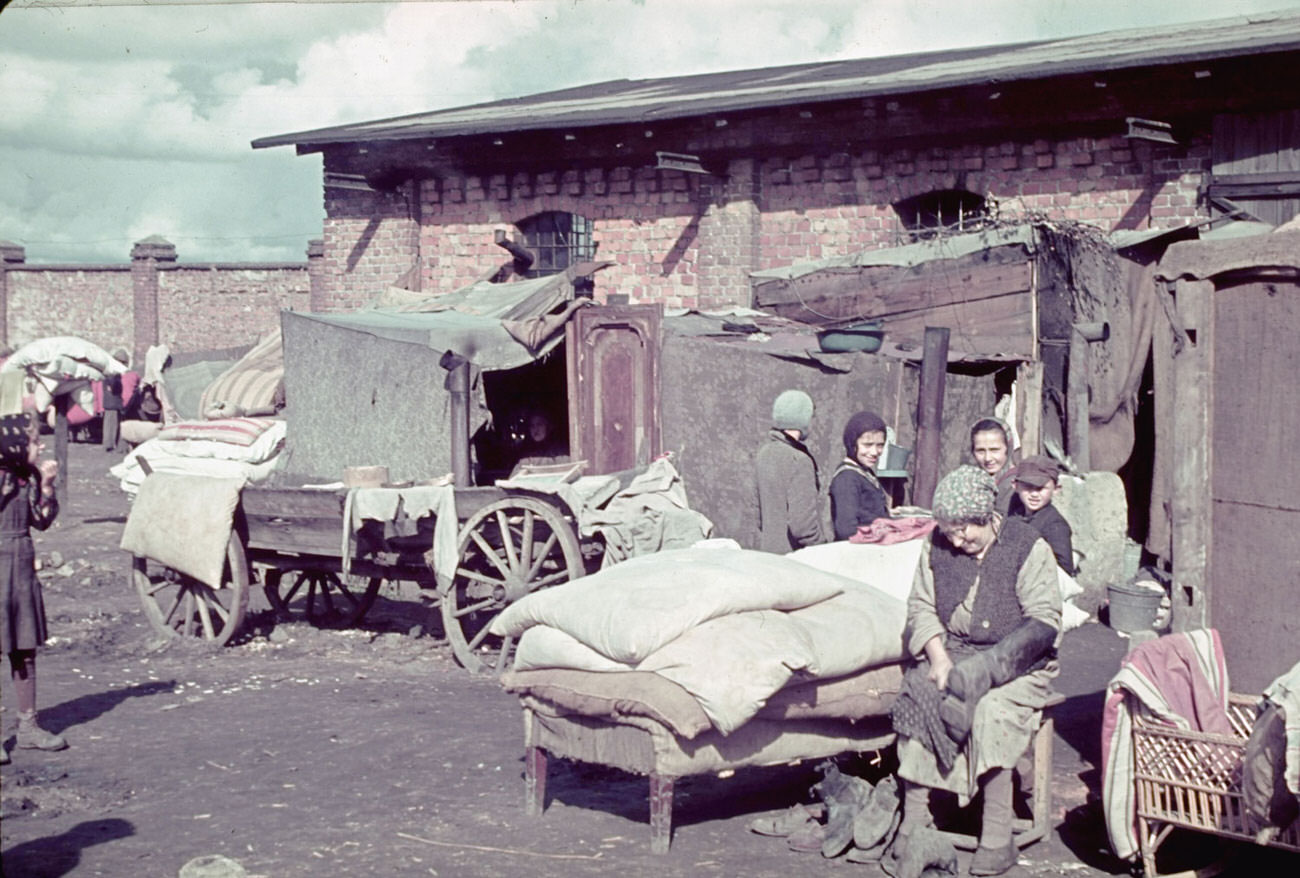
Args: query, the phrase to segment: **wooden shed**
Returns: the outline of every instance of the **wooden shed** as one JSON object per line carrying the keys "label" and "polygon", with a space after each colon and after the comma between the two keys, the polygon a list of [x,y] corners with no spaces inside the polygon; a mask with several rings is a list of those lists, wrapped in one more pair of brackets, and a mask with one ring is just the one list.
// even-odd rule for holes
{"label": "wooden shed", "polygon": [[1220,630],[1234,691],[1257,692],[1300,659],[1300,478],[1296,447],[1300,426],[1300,230],[1231,240],[1188,242],[1172,245],[1159,263],[1157,275],[1172,294],[1173,403],[1169,423],[1159,429],[1172,448],[1170,467],[1175,626],[1179,631],[1208,625]]}

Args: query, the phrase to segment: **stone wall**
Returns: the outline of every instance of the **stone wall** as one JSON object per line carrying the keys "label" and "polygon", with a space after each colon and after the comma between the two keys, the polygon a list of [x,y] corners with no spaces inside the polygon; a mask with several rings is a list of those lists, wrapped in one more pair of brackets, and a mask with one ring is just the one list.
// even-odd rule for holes
{"label": "stone wall", "polygon": [[[22,246],[0,241],[0,343],[12,349],[47,336],[70,335],[86,339],[110,351],[119,346],[129,349],[140,363],[145,350],[153,344],[166,343],[175,354],[245,347],[279,325],[280,310],[310,310],[314,301],[311,278],[321,272],[304,263],[177,263],[175,247],[161,238],[150,238],[134,245],[129,263],[89,265],[27,264]],[[319,246],[313,260],[320,261]]]}

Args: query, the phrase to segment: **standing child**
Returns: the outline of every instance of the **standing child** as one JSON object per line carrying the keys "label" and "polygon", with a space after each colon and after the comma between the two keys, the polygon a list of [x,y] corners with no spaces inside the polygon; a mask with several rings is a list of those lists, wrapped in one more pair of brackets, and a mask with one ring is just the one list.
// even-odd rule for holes
{"label": "standing child", "polygon": [[[8,657],[20,716],[15,747],[26,749],[61,750],[68,746],[63,738],[40,727],[36,713],[36,648],[46,640],[47,629],[40,585],[36,577],[34,549],[29,528],[47,529],[58,513],[54,490],[58,464],[51,460],[40,461],[41,447],[37,420],[31,411],[0,417],[0,647]],[[9,762],[9,754],[0,744],[0,761]]]}

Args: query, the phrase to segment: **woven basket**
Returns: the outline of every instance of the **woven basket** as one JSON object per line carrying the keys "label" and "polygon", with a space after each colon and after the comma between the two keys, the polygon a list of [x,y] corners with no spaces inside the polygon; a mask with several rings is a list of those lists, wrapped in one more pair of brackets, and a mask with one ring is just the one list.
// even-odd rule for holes
{"label": "woven basket", "polygon": [[[1229,695],[1228,716],[1234,734],[1226,735],[1171,729],[1137,714],[1134,718],[1135,781],[1139,838],[1146,874],[1151,878],[1157,875],[1154,864],[1155,852],[1173,828],[1181,827],[1251,842],[1258,841],[1249,828],[1241,787],[1242,765],[1246,744],[1259,710],[1259,696]],[[1268,837],[1267,845],[1300,852],[1300,820]]]}

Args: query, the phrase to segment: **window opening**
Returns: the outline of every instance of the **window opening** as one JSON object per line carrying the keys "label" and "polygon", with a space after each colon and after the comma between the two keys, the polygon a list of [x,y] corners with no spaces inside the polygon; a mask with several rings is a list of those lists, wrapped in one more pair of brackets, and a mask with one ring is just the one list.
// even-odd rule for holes
{"label": "window opening", "polygon": [[[523,236],[525,246],[533,253],[535,260],[524,276],[531,278],[553,275],[563,272],[571,265],[593,259],[596,251],[592,221],[580,215],[559,211],[538,213],[515,224]],[[574,284],[578,291],[591,290],[591,278],[585,278]]]}
{"label": "window opening", "polygon": [[988,223],[989,219],[984,198],[967,190],[947,189],[928,192],[895,202],[893,206],[903,226],[909,233],[910,240],[921,240],[935,237],[943,233],[956,233],[972,231],[982,228]]}

